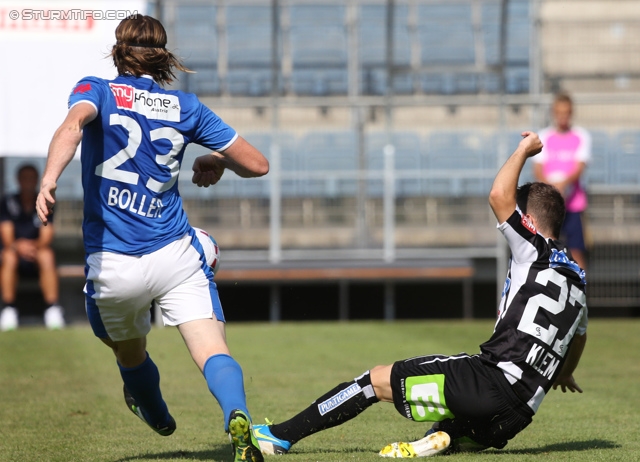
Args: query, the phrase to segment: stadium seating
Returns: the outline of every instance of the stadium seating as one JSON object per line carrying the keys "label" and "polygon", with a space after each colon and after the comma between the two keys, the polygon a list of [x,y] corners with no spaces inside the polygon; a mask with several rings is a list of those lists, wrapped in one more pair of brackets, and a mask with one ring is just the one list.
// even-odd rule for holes
{"label": "stadium seating", "polygon": [[[412,197],[426,195],[460,197],[487,194],[498,168],[499,133],[487,136],[471,131],[436,131],[424,139],[414,132],[395,131],[390,139],[395,148],[394,166],[397,171],[395,191],[397,197]],[[351,132],[311,132],[301,138],[287,132],[279,134],[279,142],[283,175],[281,193],[283,197],[327,197],[354,196],[357,190],[356,173],[359,164],[355,134]],[[640,131],[624,131],[612,136],[602,130],[589,130],[593,142],[591,159],[586,172],[586,185],[640,185]],[[226,172],[215,188],[197,188],[191,184],[191,169],[195,157],[209,153],[209,149],[190,143],[185,152],[180,173],[181,193],[186,198],[244,197],[251,198],[268,198],[270,194],[270,178],[242,179],[231,172]],[[80,160],[71,161],[58,182],[57,196],[64,200],[82,199],[81,168]],[[366,134],[365,141],[366,169],[370,172],[381,172],[384,168],[383,149],[388,139],[383,131]],[[18,190],[14,172],[23,163],[34,163],[42,174],[46,162],[45,158],[5,157],[4,162],[5,192]],[[271,132],[253,132],[242,135],[270,160],[272,137]],[[383,194],[383,179],[379,178],[367,181],[367,195],[380,198]],[[507,133],[506,156],[513,151],[521,139],[519,129]],[[529,161],[522,172],[521,183],[534,180],[532,165]],[[426,173],[430,179],[412,177],[418,171]],[[326,178],[312,178],[309,174],[325,172]],[[347,178],[340,172],[353,172]]]}
{"label": "stadium seating", "polygon": [[[356,172],[358,165],[356,139],[353,132],[312,132],[303,137],[298,144],[298,150],[300,154],[300,174],[299,193],[305,196],[334,197],[350,195],[354,195],[357,189],[355,178],[340,178],[340,172]],[[305,178],[304,173],[316,173],[325,171],[326,175],[325,179]]]}
{"label": "stadium seating", "polygon": [[611,182],[615,185],[632,185],[637,186],[640,182],[640,131],[634,130],[620,132],[616,138],[612,161],[612,175]]}
{"label": "stadium seating", "polygon": [[[387,93],[386,47],[386,5],[364,5],[360,7],[359,18],[359,56],[361,67],[361,88],[363,94],[383,95]],[[411,43],[408,25],[408,7],[404,5],[397,5],[394,12],[393,62],[395,66],[409,68],[411,61]],[[413,77],[406,71],[393,76],[393,94],[409,94],[413,92]]]}
{"label": "stadium seating", "polygon": [[[403,177],[403,173],[418,171],[422,169],[420,150],[420,138],[416,133],[408,132],[394,132],[391,137],[391,144],[395,147],[394,168],[400,178],[395,181],[395,192],[397,197],[421,196],[422,191],[420,179]],[[377,172],[384,171],[384,148],[387,143],[387,135],[383,133],[370,133],[365,140],[366,146],[367,170]],[[383,179],[373,179],[368,182],[368,195],[372,197],[380,197],[384,194]]]}
{"label": "stadium seating", "polygon": [[216,28],[217,8],[212,5],[203,5],[183,4],[176,7],[174,27],[174,38],[177,54],[185,60],[186,66],[197,73],[193,74],[184,74],[181,78],[181,85],[184,90],[201,94],[218,94],[220,90],[220,84],[217,66],[219,58],[218,53],[218,32]]}
{"label": "stadium seating", "polygon": [[320,4],[310,5],[295,5],[290,6],[290,35],[291,57],[293,66],[292,73],[292,88],[295,93],[303,95],[323,96],[333,94],[346,94],[348,89],[347,66],[347,39],[345,23],[345,7],[341,5],[324,5]]}
{"label": "stadium seating", "polygon": [[[286,133],[280,133],[278,139],[278,144],[280,152],[281,171],[286,175],[290,175],[299,170],[299,165],[300,161],[296,145],[296,139],[292,134]],[[268,198],[270,194],[270,182],[268,178],[242,179],[237,178],[240,182],[236,189],[236,193],[239,197]],[[271,152],[272,144],[274,140],[270,133],[263,133],[257,132],[244,134],[245,139],[258,149],[265,157],[271,161],[272,157]],[[298,185],[298,179],[286,177],[281,180],[281,195],[284,197],[289,197],[297,195]]]}
{"label": "stadium seating", "polygon": [[[489,193],[485,183],[478,175],[470,172],[482,169],[489,147],[485,138],[481,133],[468,131],[444,131],[432,133],[428,138],[422,153],[422,162],[433,175],[437,174],[437,177],[423,181],[423,190],[426,194],[434,196],[456,196],[483,195]],[[447,171],[446,173],[438,174],[441,170]]]}
{"label": "stadium seating", "polygon": [[[441,197],[484,196],[490,189],[495,174],[500,167],[498,160],[499,133],[487,135],[472,131],[435,131],[424,139],[417,132],[397,131],[392,134],[391,141],[395,148],[394,166],[397,171],[395,191],[397,197],[412,197],[430,195]],[[331,132],[317,131],[298,138],[289,132],[280,133],[279,140],[283,177],[281,185],[282,197],[342,197],[355,195],[357,190],[356,172],[359,166],[356,138],[352,132]],[[606,131],[589,129],[593,141],[592,156],[586,172],[586,185],[625,186],[640,184],[640,131],[623,131],[610,137]],[[181,193],[185,198],[268,198],[270,194],[270,178],[242,179],[231,172],[226,172],[216,188],[196,188],[191,183],[191,169],[195,157],[209,153],[209,149],[190,143],[185,152],[180,173]],[[79,160],[73,160],[59,179],[57,194],[63,200],[82,199],[81,165]],[[382,172],[384,168],[383,149],[388,139],[383,131],[366,134],[364,141],[366,169],[370,172]],[[4,162],[5,191],[16,191],[15,170],[24,163],[34,163],[42,173],[46,162],[46,158],[5,157]],[[270,160],[272,137],[271,132],[253,132],[242,135]],[[380,198],[383,194],[383,181],[381,177],[367,181],[367,195]],[[521,139],[520,129],[507,132],[506,157],[513,151]],[[520,178],[521,183],[534,180],[532,162],[528,161]],[[428,178],[414,178],[415,172],[423,172]],[[319,172],[327,173],[325,178],[311,177]]]}
{"label": "stadium seating", "polygon": [[592,156],[586,170],[586,181],[587,185],[605,185],[610,183],[611,167],[611,149],[609,137],[606,132],[598,130],[590,130],[589,132],[592,138]]}
{"label": "stadium seating", "polygon": [[421,61],[423,65],[458,64],[473,65],[475,61],[473,29],[471,18],[471,4],[455,4],[439,3],[437,4],[419,4],[418,9],[418,33],[421,50]]}
{"label": "stadium seating", "polygon": [[[409,4],[396,4],[394,12],[394,64],[393,93],[410,94],[417,92],[441,94],[497,93],[500,88],[499,72],[500,44],[500,2],[482,2],[479,23],[475,25],[473,3],[451,3],[442,1],[417,3],[414,34]],[[179,53],[197,74],[186,75],[181,83],[183,89],[205,95],[215,95],[225,92],[234,96],[265,96],[271,92],[271,6],[231,3],[226,6],[191,4],[176,4],[173,31]],[[346,5],[294,2],[283,7],[284,25],[281,38],[286,55],[280,57],[291,64],[290,74],[282,75],[280,92],[286,89],[297,95],[318,96],[347,94],[349,49]],[[358,50],[360,87],[363,94],[384,95],[387,90],[386,49],[386,5],[376,2],[358,5]],[[527,0],[513,0],[508,3],[505,85],[507,93],[522,93],[529,90],[529,37],[530,29],[529,6]],[[219,63],[219,43],[226,43],[226,57],[224,81],[220,82]],[[411,58],[413,51],[419,51],[420,72],[412,71]],[[216,28],[220,8],[224,8],[225,26],[221,29]],[[483,55],[478,54],[477,43],[482,45]],[[470,71],[478,63],[480,67]]]}
{"label": "stadium seating", "polygon": [[232,95],[262,96],[271,93],[271,61],[272,57],[271,18],[271,9],[267,6],[239,6],[229,5],[226,9],[227,24],[226,28],[227,34],[227,48],[228,70],[226,78],[226,84],[228,91]]}

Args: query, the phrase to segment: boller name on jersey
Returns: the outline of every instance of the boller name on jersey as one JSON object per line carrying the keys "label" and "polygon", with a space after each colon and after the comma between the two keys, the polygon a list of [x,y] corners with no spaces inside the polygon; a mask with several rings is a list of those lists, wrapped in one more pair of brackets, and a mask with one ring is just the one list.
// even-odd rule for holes
{"label": "boller name on jersey", "polygon": [[117,207],[143,217],[155,218],[160,217],[163,206],[161,200],[154,197],[149,198],[145,193],[138,196],[138,192],[132,192],[127,188],[120,189],[113,186],[109,188],[107,200],[107,205],[113,207]]}

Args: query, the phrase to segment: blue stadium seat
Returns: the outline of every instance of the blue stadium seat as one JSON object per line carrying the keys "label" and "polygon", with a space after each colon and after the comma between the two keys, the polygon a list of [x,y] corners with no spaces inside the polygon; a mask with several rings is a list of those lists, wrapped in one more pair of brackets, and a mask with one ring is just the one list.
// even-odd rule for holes
{"label": "blue stadium seat", "polygon": [[[298,151],[301,155],[301,164],[300,194],[307,196],[336,197],[354,195],[357,189],[357,182],[355,178],[355,173],[358,167],[356,147],[356,138],[354,132],[312,132],[303,137],[298,144]],[[303,176],[305,172],[313,173],[320,171],[327,172],[327,177],[323,179],[307,179]],[[354,178],[345,179],[331,173],[354,172]]]}
{"label": "blue stadium seat", "polygon": [[202,94],[214,95],[220,93],[220,84],[217,71],[218,53],[218,38],[216,26],[217,7],[212,5],[177,5],[174,26],[175,47],[177,55],[184,59],[186,66],[197,73],[193,74],[180,74],[180,88],[186,91]]}
{"label": "blue stadium seat", "polygon": [[477,74],[467,73],[449,73],[439,74],[424,74],[421,79],[422,92],[429,94],[442,94],[446,95],[457,94],[473,94],[479,91],[480,78]]}
{"label": "blue stadium seat", "polygon": [[605,185],[611,183],[610,175],[611,171],[611,149],[609,136],[606,131],[596,130],[590,130],[589,132],[592,138],[592,157],[586,168],[586,183],[589,185]]}
{"label": "blue stadium seat", "polygon": [[345,7],[341,5],[292,5],[290,9],[290,19],[291,23],[290,36],[293,69],[292,70],[292,87],[295,93],[307,95],[322,96],[330,94],[346,94],[348,89],[347,68],[347,39],[345,23]]}
{"label": "blue stadium seat", "polygon": [[510,0],[508,5],[507,39],[506,56],[507,64],[516,66],[529,64],[530,42],[530,21],[529,0]]}
{"label": "blue stadium seat", "polygon": [[254,69],[229,69],[227,73],[226,80],[227,89],[231,95],[238,96],[263,96],[271,94],[272,80],[272,74],[271,69],[265,69],[256,68]]}
{"label": "blue stadium seat", "polygon": [[438,64],[475,64],[475,53],[471,4],[450,4],[445,2],[435,4],[419,4],[418,9],[418,33],[421,46],[421,60],[423,65]]}
{"label": "blue stadium seat", "polygon": [[199,95],[219,95],[221,91],[221,85],[218,73],[217,68],[206,65],[189,65],[187,66],[195,73],[182,73],[180,76],[180,80],[181,88],[185,91],[195,93]]}
{"label": "blue stadium seat", "polygon": [[321,69],[298,69],[293,71],[291,81],[294,92],[299,95],[325,96],[332,95],[346,94],[348,90],[348,73],[346,68],[328,69]]}
{"label": "blue stadium seat", "polygon": [[[386,55],[386,5],[361,5],[359,12],[359,58],[362,66],[361,85],[363,94],[385,95],[387,90]],[[408,25],[408,7],[404,5],[396,5],[394,12],[394,46],[393,59],[394,65],[409,67],[411,60],[411,43]],[[413,80],[409,72],[395,75],[393,85],[394,94],[409,94],[413,92]]]}
{"label": "blue stadium seat", "polygon": [[[394,132],[391,137],[391,143],[395,146],[394,167],[395,171],[414,172],[421,170],[420,138],[415,132]],[[387,133],[371,133],[365,138],[368,171],[384,171],[384,147],[387,143]],[[420,196],[422,192],[420,179],[416,178],[401,178],[395,181],[395,193],[397,197],[403,197]],[[374,179],[369,181],[367,191],[370,196],[379,197],[383,196],[383,179]]]}
{"label": "blue stadium seat", "polygon": [[[287,173],[298,172],[300,160],[296,148],[296,139],[291,133],[280,133],[278,139],[280,151],[280,159],[282,172]],[[241,197],[247,197],[268,198],[270,194],[271,181],[272,175],[267,177],[248,179],[240,179],[240,183],[238,183],[235,190],[237,195]],[[260,151],[265,157],[271,161],[271,146],[274,138],[270,132],[255,132],[253,133],[247,133],[242,135],[245,139]],[[281,195],[285,197],[297,196],[299,179],[283,178],[281,182]]]}
{"label": "blue stadium seat", "polygon": [[[423,157],[422,163],[427,166],[428,170],[435,173],[439,170],[482,170],[489,149],[486,138],[480,133],[468,131],[441,131],[432,133],[427,139],[426,148],[422,153]],[[476,175],[452,173],[452,175],[442,178],[437,178],[424,181],[423,190],[427,195],[442,196],[472,196],[488,194],[487,183]]]}
{"label": "blue stadium seat", "polygon": [[177,49],[178,55],[189,62],[205,63],[214,65],[218,58],[218,39],[216,27],[217,7],[210,5],[178,5],[176,8],[176,18],[174,23],[175,45]]}
{"label": "blue stadium seat", "polygon": [[[500,133],[494,133],[487,138],[489,141],[488,145],[489,149],[484,155],[484,168],[494,172],[492,176],[483,180],[484,187],[487,192],[490,190],[494,178],[497,173],[504,163],[515,150],[522,139],[521,133],[525,130],[507,130],[507,136],[504,157],[498,162],[499,141]],[[521,173],[519,180],[519,184],[535,181],[533,170],[533,161],[529,159],[526,163]]]}
{"label": "blue stadium seat", "polygon": [[495,66],[499,64],[500,52],[500,4],[497,2],[487,2],[482,4],[482,11],[481,15],[482,19],[481,23],[482,27],[483,40],[485,51],[485,62],[489,65]]}
{"label": "blue stadium seat", "polygon": [[640,182],[640,131],[632,130],[620,132],[616,138],[616,144],[613,152],[612,165],[613,168],[611,181],[615,185],[633,185],[637,186]]}
{"label": "blue stadium seat", "polygon": [[505,89],[507,93],[512,94],[527,93],[529,90],[529,69],[525,67],[513,67],[506,69],[505,75]]}
{"label": "blue stadium seat", "polygon": [[232,95],[261,96],[271,93],[271,53],[272,49],[271,28],[271,8],[267,6],[239,6],[229,5],[226,10],[226,18],[228,69],[226,84],[229,91]]}

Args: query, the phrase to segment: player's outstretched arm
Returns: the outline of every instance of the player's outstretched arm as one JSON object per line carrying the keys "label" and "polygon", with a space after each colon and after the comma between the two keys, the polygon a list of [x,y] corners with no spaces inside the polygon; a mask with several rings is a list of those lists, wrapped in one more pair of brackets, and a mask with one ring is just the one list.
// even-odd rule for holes
{"label": "player's outstretched arm", "polygon": [[225,169],[229,169],[241,177],[246,178],[259,177],[267,174],[269,170],[269,164],[267,159],[254,147],[241,137],[238,137],[234,143],[224,151],[220,153],[216,152],[196,158],[193,165],[193,173],[192,182],[201,187],[206,187],[216,184],[221,178]]}
{"label": "player's outstretched arm", "polygon": [[243,138],[239,136],[234,143],[221,153],[228,162],[227,168],[233,171],[239,176],[245,178],[258,177],[266,175],[269,171],[269,163],[262,153]]}
{"label": "player's outstretched arm", "polygon": [[56,182],[64,169],[72,159],[82,138],[82,129],[97,116],[97,111],[93,105],[86,103],[79,103],[70,109],[63,123],[56,131],[50,144],[46,166],[42,177],[40,191],[36,200],[36,210],[39,218],[45,226],[48,221],[47,217],[52,211],[55,199]]}
{"label": "player's outstretched arm", "polygon": [[587,337],[586,332],[582,335],[576,334],[572,342],[565,361],[561,370],[553,385],[554,391],[560,385],[562,392],[566,392],[567,389],[572,392],[578,391],[581,394],[583,391],[574,380],[573,373],[578,365],[586,344]]}
{"label": "player's outstretched arm", "polygon": [[522,133],[523,138],[514,152],[505,163],[498,173],[494,181],[489,197],[489,203],[496,217],[500,223],[505,222],[514,211],[516,206],[516,193],[519,177],[527,158],[531,157],[539,153],[542,149],[543,145],[536,133],[526,131]]}

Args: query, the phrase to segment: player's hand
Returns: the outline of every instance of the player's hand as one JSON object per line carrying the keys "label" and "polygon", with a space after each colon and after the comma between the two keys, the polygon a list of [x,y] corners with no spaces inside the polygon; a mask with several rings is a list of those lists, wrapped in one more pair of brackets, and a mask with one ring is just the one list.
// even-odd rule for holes
{"label": "player's hand", "polygon": [[53,210],[55,202],[55,192],[57,188],[57,184],[53,182],[40,185],[42,186],[36,200],[36,210],[39,220],[46,226],[48,223],[48,217]]}
{"label": "player's hand", "polygon": [[32,262],[35,261],[37,252],[37,246],[35,240],[21,238],[14,241],[14,247],[19,257],[24,260]]}
{"label": "player's hand", "polygon": [[519,144],[524,150],[527,156],[528,157],[532,157],[541,152],[543,145],[540,139],[536,133],[527,131],[521,133],[522,139]]}
{"label": "player's hand", "polygon": [[215,152],[197,157],[194,162],[192,169],[194,173],[191,181],[199,187],[207,187],[211,185],[215,185],[221,178],[226,167],[226,160],[221,154]]}
{"label": "player's hand", "polygon": [[555,391],[559,385],[564,394],[567,390],[567,389],[573,393],[577,391],[581,394],[583,391],[578,385],[572,375],[566,377],[558,377],[552,386]]}

